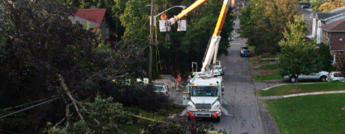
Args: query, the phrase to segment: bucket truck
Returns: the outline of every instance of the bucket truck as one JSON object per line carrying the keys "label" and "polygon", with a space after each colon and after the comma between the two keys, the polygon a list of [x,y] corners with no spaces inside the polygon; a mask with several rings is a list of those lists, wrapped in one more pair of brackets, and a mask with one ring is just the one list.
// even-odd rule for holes
{"label": "bucket truck", "polygon": [[[228,12],[230,6],[234,7],[236,3],[236,0],[224,0],[223,3],[214,32],[209,42],[208,47],[204,56],[201,71],[199,72],[194,72],[193,76],[190,80],[187,85],[187,90],[189,94],[187,106],[186,110],[187,116],[189,120],[193,120],[197,118],[211,118],[215,121],[220,121],[221,116],[224,112],[222,106],[222,97],[224,89],[222,84],[222,76],[214,75],[214,67],[215,65],[219,66],[221,64],[217,64],[217,57],[219,45],[221,39],[220,35],[225,23]],[[192,5],[185,9],[179,14],[168,20],[168,24],[172,25],[181,19],[185,17],[191,12],[205,4],[209,0],[196,0]]]}

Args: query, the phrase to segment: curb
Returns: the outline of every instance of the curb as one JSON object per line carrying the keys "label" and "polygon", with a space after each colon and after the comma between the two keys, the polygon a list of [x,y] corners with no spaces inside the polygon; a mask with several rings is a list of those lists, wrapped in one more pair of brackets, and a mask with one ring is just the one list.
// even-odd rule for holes
{"label": "curb", "polygon": [[280,84],[269,87],[262,89],[260,90],[265,91],[266,91],[279,86],[292,85],[305,85],[314,84],[323,83],[321,82],[316,82],[318,83],[314,82],[315,83],[308,82],[310,83],[297,83],[293,84],[289,83]]}

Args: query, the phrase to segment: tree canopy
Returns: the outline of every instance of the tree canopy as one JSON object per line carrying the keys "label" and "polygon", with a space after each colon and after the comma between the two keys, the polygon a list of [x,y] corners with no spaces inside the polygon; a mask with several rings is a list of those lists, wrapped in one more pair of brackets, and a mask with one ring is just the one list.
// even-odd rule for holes
{"label": "tree canopy", "polygon": [[322,12],[326,12],[331,11],[338,8],[345,7],[345,1],[343,0],[329,0],[324,3],[320,5],[319,10]]}
{"label": "tree canopy", "polygon": [[248,38],[248,44],[255,47],[255,51],[259,54],[264,53],[275,53],[279,51],[279,47],[278,42],[283,38],[283,34],[282,34],[287,27],[287,23],[293,20],[293,16],[298,13],[298,0],[273,0],[269,1],[265,0],[250,0],[248,6],[242,10],[240,18],[241,22],[241,36]]}
{"label": "tree canopy", "polygon": [[279,61],[282,75],[287,75],[297,77],[301,74],[308,74],[320,71],[321,67],[320,64],[321,66],[320,60],[316,57],[320,57],[319,56],[316,50],[316,46],[315,43],[305,41],[306,34],[307,34],[303,17],[295,16],[294,21],[288,23],[288,28],[284,33],[284,37],[280,42],[281,50],[281,54],[279,58]]}

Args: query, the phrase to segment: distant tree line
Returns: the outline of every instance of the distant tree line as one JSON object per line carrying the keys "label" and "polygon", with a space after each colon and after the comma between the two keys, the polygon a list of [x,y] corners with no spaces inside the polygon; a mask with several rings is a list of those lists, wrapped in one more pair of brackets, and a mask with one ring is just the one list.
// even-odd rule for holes
{"label": "distant tree line", "polygon": [[250,0],[248,6],[243,9],[240,16],[241,24],[241,36],[246,37],[249,45],[254,47],[257,54],[267,53],[274,54],[280,51],[278,43],[283,37],[283,33],[287,26],[288,22],[292,21],[294,15],[297,15],[299,6],[298,7],[299,0],[269,0],[271,1],[263,0]]}

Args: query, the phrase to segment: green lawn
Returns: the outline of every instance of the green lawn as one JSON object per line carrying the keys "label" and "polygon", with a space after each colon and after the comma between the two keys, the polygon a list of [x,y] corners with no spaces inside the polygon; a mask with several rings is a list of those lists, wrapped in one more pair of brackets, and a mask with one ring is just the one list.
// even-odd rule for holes
{"label": "green lawn", "polygon": [[282,80],[282,77],[279,72],[279,67],[276,56],[273,56],[272,55],[265,57],[266,56],[261,56],[251,57],[250,61],[252,66],[254,70],[254,80],[258,82],[273,81],[278,80]]}
{"label": "green lawn", "polygon": [[260,94],[262,96],[275,96],[292,94],[297,93],[315,92],[320,91],[330,91],[341,90],[345,90],[345,83],[337,82],[327,82],[329,83],[324,83],[306,84],[297,84],[285,85],[273,88],[269,90],[265,91],[261,91]]}
{"label": "green lawn", "polygon": [[276,73],[275,74],[265,75],[259,76],[255,76],[254,80],[258,82],[272,81],[275,80],[282,80],[282,76],[280,74]]}
{"label": "green lawn", "polygon": [[345,94],[339,94],[335,95],[331,95],[309,96],[292,98],[286,99],[274,100],[266,101],[267,107],[271,114],[278,124],[279,127],[282,134],[345,134]]}
{"label": "green lawn", "polygon": [[260,69],[267,70],[278,69],[279,67],[279,65],[277,64],[266,64],[258,68]]}

